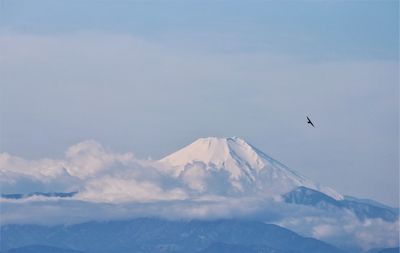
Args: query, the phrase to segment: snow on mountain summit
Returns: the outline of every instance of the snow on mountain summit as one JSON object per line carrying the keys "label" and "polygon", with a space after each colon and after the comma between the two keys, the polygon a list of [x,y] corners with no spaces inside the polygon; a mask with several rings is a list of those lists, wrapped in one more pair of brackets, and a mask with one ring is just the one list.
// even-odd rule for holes
{"label": "snow on mountain summit", "polygon": [[223,138],[213,137],[199,139],[172,154],[160,159],[159,163],[166,165],[166,166],[174,177],[181,177],[189,182],[196,190],[204,190],[208,187],[206,177],[217,177],[219,172],[227,174],[227,179],[235,191],[245,193],[261,194],[267,196],[273,196],[282,194],[301,186],[320,191],[338,200],[343,198],[340,194],[327,187],[323,187],[304,177],[251,145],[241,138],[237,137]]}
{"label": "snow on mountain summit", "polygon": [[231,172],[233,177],[237,178],[243,169],[249,170],[252,169],[258,170],[265,166],[264,162],[256,151],[246,142],[242,139],[237,137],[227,138],[210,137],[206,138],[201,138],[184,148],[162,159],[161,162],[166,162],[175,167],[183,171],[185,164],[196,162],[202,162],[213,167],[219,168],[223,166],[227,166],[227,169]]}

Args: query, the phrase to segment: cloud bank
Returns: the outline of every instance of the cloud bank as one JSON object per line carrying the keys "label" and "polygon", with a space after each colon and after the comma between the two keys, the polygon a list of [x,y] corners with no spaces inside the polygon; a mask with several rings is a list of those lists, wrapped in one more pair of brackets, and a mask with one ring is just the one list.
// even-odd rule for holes
{"label": "cloud bank", "polygon": [[88,201],[114,203],[129,201],[151,201],[184,199],[188,197],[183,189],[174,188],[171,184],[167,185],[168,180],[167,175],[162,175],[156,168],[144,164],[152,164],[148,161],[142,161],[135,159],[132,153],[117,154],[107,150],[96,141],[90,140],[73,145],[66,151],[64,159],[60,160],[47,159],[35,160],[28,160],[5,153],[0,153],[0,181],[3,193],[24,193],[44,191],[79,192],[74,198]]}
{"label": "cloud bank", "polygon": [[52,159],[28,160],[5,153],[0,153],[0,180],[2,193],[23,193],[43,191],[58,191],[62,192],[77,191],[77,194],[70,198],[35,196],[19,199],[0,199],[1,224],[16,223],[34,223],[45,224],[76,223],[91,220],[125,219],[148,216],[155,216],[170,219],[204,219],[233,218],[256,219],[280,225],[304,235],[314,237],[347,248],[366,248],[398,246],[399,221],[391,223],[378,219],[366,219],[361,221],[351,212],[340,210],[329,212],[310,207],[287,204],[280,201],[279,198],[269,199],[256,195],[231,195],[232,186],[228,182],[229,175],[223,172],[207,171],[201,163],[188,167],[177,177],[173,176],[155,161],[138,159],[131,153],[115,153],[93,140],[88,140],[69,147],[63,159]]}

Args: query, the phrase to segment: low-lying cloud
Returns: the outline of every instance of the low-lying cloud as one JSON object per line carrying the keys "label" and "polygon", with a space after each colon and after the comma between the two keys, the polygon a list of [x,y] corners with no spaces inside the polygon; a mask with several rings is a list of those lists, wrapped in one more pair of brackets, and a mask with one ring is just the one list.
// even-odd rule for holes
{"label": "low-lying cloud", "polygon": [[380,219],[367,219],[360,221],[351,211],[339,210],[330,212],[311,207],[283,203],[278,196],[274,198],[267,198],[257,195],[232,195],[232,187],[227,180],[229,176],[222,171],[207,171],[201,163],[186,168],[178,177],[173,176],[155,161],[137,159],[132,153],[119,154],[105,148],[96,141],[85,141],[72,146],[67,150],[63,159],[28,160],[5,153],[0,154],[0,180],[2,193],[23,193],[44,191],[61,192],[78,191],[73,197],[67,198],[36,196],[19,199],[1,199],[1,224],[21,223],[56,224],[76,223],[91,220],[129,219],[137,217],[154,216],[170,219],[205,219],[234,218],[255,219],[277,224],[307,236],[314,237],[347,248],[366,248],[398,246],[399,221],[387,222]]}

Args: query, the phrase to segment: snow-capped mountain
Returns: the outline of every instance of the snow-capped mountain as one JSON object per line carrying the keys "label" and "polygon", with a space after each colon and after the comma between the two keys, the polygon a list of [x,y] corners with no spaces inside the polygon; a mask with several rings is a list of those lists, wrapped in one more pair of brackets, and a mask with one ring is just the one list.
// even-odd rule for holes
{"label": "snow-capped mountain", "polygon": [[[212,188],[212,181],[209,177],[217,177],[221,178],[221,174],[226,175],[231,191],[237,194],[244,194],[249,193],[271,197],[278,196],[301,186],[319,191],[337,200],[343,199],[343,196],[331,189],[320,185],[292,170],[280,162],[272,158],[242,139],[237,137],[225,138],[210,137],[206,138],[201,138],[174,153],[163,158],[159,162],[168,172],[175,177],[181,177],[193,190],[205,191]],[[223,184],[223,182],[213,182],[219,184]]]}

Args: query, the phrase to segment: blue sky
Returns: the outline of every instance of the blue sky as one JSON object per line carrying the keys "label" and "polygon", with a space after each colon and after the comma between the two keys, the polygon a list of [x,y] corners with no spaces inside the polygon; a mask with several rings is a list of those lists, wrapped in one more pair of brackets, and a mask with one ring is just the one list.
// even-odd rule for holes
{"label": "blue sky", "polygon": [[[1,151],[29,158],[61,157],[68,146],[87,139],[94,139],[114,150],[134,152],[138,157],[159,158],[203,136],[240,136],[270,155],[311,178],[346,194],[370,198],[398,206],[399,165],[398,154],[398,85],[399,81],[398,64],[398,1],[254,1],[245,4],[239,1],[91,1],[2,1],[0,3],[1,95]],[[304,122],[307,114],[315,121],[316,129],[310,129]]]}
{"label": "blue sky", "polygon": [[[2,0],[2,26],[13,31],[47,34],[60,34],[81,31],[100,31],[114,33],[127,33],[157,41],[172,40],[195,42],[200,41],[210,45],[212,49],[217,51],[240,50],[270,50],[283,53],[301,53],[318,59],[325,58],[397,59],[398,1],[252,1],[246,4],[240,1],[128,1],[61,1],[6,1]],[[227,41],[222,46],[215,42],[223,39],[236,41],[233,45]]]}

